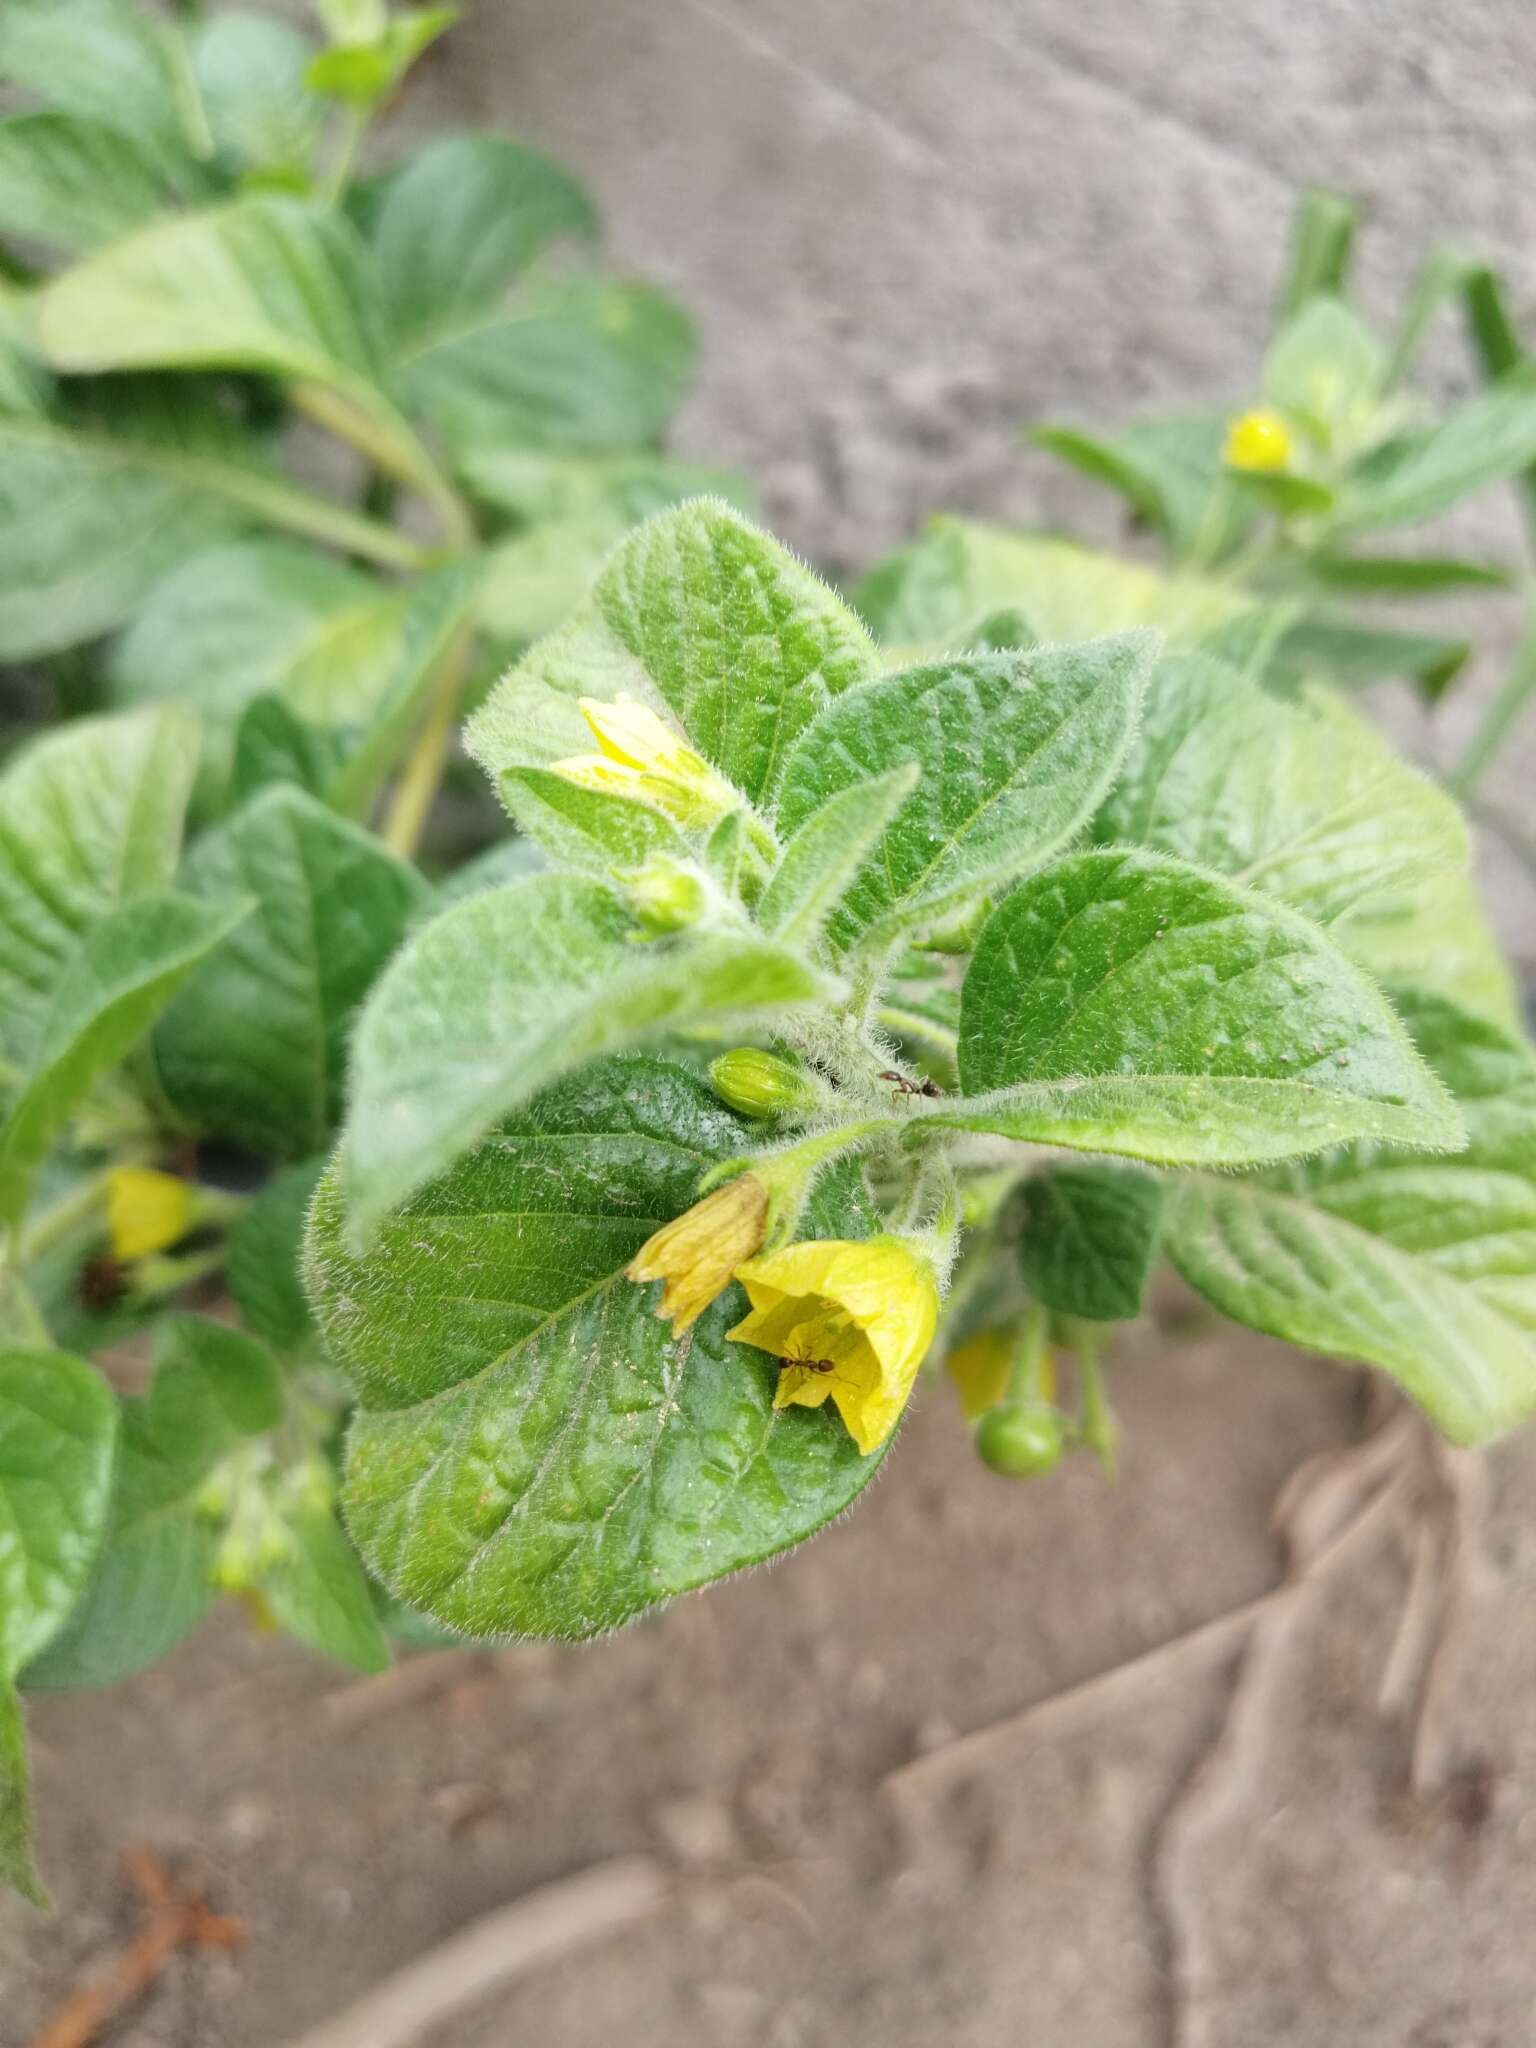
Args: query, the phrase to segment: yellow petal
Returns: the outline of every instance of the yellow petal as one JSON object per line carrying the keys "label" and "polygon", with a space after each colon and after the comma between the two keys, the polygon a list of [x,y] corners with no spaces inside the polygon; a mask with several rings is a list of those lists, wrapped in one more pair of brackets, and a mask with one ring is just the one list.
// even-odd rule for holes
{"label": "yellow petal", "polygon": [[603,754],[610,760],[640,771],[675,765],[682,756],[692,753],[678,735],[649,707],[633,697],[621,695],[613,702],[583,697],[577,703]]}
{"label": "yellow petal", "polygon": [[768,1196],[763,1183],[747,1173],[716,1190],[652,1235],[627,1267],[627,1277],[637,1283],[664,1281],[657,1315],[672,1322],[674,1334],[681,1334],[730,1283],[738,1266],[761,1246],[767,1222]]}
{"label": "yellow petal", "polygon": [[951,1353],[945,1362],[945,1370],[958,1389],[965,1418],[971,1421],[1000,1404],[1005,1396],[1017,1346],[1017,1332],[1012,1327],[981,1332]]}
{"label": "yellow petal", "polygon": [[107,1176],[106,1211],[110,1247],[113,1257],[122,1264],[168,1248],[184,1237],[191,1223],[191,1191],[185,1179],[149,1168],[123,1167],[111,1170]]}

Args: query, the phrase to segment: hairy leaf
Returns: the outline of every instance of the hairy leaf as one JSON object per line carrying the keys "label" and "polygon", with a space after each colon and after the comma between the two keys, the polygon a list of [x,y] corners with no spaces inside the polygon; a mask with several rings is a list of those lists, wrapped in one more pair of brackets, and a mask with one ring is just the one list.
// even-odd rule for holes
{"label": "hairy leaf", "polygon": [[265,792],[197,844],[183,871],[185,887],[215,902],[237,896],[254,899],[256,909],[208,958],[161,1019],[154,1036],[155,1065],[168,1102],[195,1129],[232,1139],[260,1153],[302,1157],[326,1146],[340,1115],[348,1038],[355,1013],[376,976],[430,898],[426,881],[373,838],[294,787],[279,785]]}
{"label": "hairy leaf", "polygon": [[1252,888],[1281,898],[1325,925],[1368,901],[1406,889],[1439,872],[1462,869],[1470,856],[1466,829],[1456,805],[1438,787],[1398,758],[1377,733],[1332,696],[1316,688],[1282,699],[1207,656],[1167,657],[1153,674],[1142,723],[1122,774],[1094,824],[1096,838],[1156,847],[1219,871]]}
{"label": "hairy leaf", "polygon": [[1164,855],[1104,850],[1067,857],[1025,883],[995,912],[981,935],[963,990],[959,1050],[961,1084],[977,1101],[922,1108],[922,1120],[1174,1164],[1232,1164],[1296,1156],[1360,1135],[1452,1148],[1461,1138],[1457,1113],[1381,995],[1309,922],[1270,900]]}
{"label": "hairy leaf", "polygon": [[839,944],[940,920],[976,895],[1038,865],[1083,824],[1103,797],[1126,751],[1157,643],[1139,633],[1071,647],[999,653],[919,667],[873,684],[824,710],[802,737],[787,765],[777,813],[781,829],[792,832],[833,796],[913,759],[921,764],[922,777],[884,833],[831,924]]}
{"label": "hairy leaf", "polygon": [[102,1539],[111,1484],[116,1424],[116,1407],[104,1380],[82,1360],[57,1351],[0,1349],[0,1640],[0,1684],[5,1684],[59,1632],[85,1585]]}
{"label": "hairy leaf", "polygon": [[812,945],[821,937],[888,825],[918,785],[922,771],[919,762],[910,760],[839,790],[815,806],[796,827],[757,907],[757,920],[763,929],[791,944]]}
{"label": "hairy leaf", "polygon": [[279,1626],[320,1654],[332,1656],[366,1673],[387,1669],[391,1656],[363,1568],[331,1508],[312,1503],[298,1506],[283,1518],[286,1549],[260,1576],[259,1586]]}
{"label": "hairy leaf", "polygon": [[[398,1596],[469,1634],[593,1635],[666,1598],[780,1551],[813,1532],[852,1499],[876,1470],[829,1411],[773,1410],[773,1362],[724,1339],[742,1299],[734,1288],[679,1341],[653,1313],[653,1290],[629,1283],[622,1270],[649,1232],[689,1204],[702,1171],[741,1148],[743,1129],[702,1082],[668,1060],[630,1054],[562,1081],[387,1223],[377,1251],[360,1261],[347,1253],[339,1188],[323,1183],[311,1228],[310,1281],[327,1336],[364,1397],[348,1450],[347,1519],[367,1563]],[[873,1220],[848,1175],[834,1176],[819,1193],[811,1224],[826,1235],[867,1235]]]}
{"label": "hairy leaf", "polygon": [[626,913],[614,894],[594,882],[550,873],[460,902],[416,933],[386,971],[364,1009],[354,1041],[350,1108],[343,1140],[343,1181],[356,1231],[365,1237],[406,1195],[480,1140],[494,1123],[556,1077],[599,1055],[662,1033],[774,1014],[822,994],[824,983],[800,957],[762,938],[719,934],[637,945]]}
{"label": "hairy leaf", "polygon": [[724,504],[703,499],[654,517],[626,540],[610,561],[586,606],[565,629],[535,647],[471,721],[467,743],[494,781],[507,768],[529,762],[523,717],[524,689],[528,684],[555,697],[638,695],[669,706],[696,747],[754,801],[772,795],[794,740],[825,703],[878,673],[878,656],[857,620],[831,591],[773,540]]}
{"label": "hairy leaf", "polygon": [[1130,1319],[1139,1313],[1146,1279],[1156,1252],[1164,1190],[1163,1183],[1133,1169],[1086,1163],[1055,1166],[1031,1178],[1025,1185],[1019,1259],[1025,1281],[1042,1304],[1063,1314],[1094,1320]]}
{"label": "hairy leaf", "polygon": [[1519,472],[1536,457],[1536,372],[1523,369],[1513,372],[1431,428],[1384,451],[1377,460],[1366,465],[1342,492],[1329,531],[1336,539],[1430,519],[1474,491]]}
{"label": "hairy leaf", "polygon": [[1183,1275],[1227,1315],[1302,1346],[1378,1366],[1393,1375],[1454,1441],[1474,1444],[1500,1435],[1536,1411],[1536,1056],[1511,1035],[1439,999],[1405,993],[1403,1000],[1421,1048],[1456,1097],[1471,1141],[1457,1156],[1436,1160],[1364,1145],[1254,1180],[1191,1179],[1177,1188],[1170,1206],[1166,1244]]}
{"label": "hairy leaf", "polygon": [[230,1291],[247,1327],[281,1354],[304,1346],[312,1332],[312,1320],[299,1274],[299,1255],[308,1209],[324,1163],[316,1157],[284,1169],[267,1182],[231,1229],[228,1242],[227,1277]]}
{"label": "hairy leaf", "polygon": [[518,830],[563,864],[607,877],[616,866],[638,866],[649,856],[660,853],[679,859],[687,858],[689,846],[665,815],[646,804],[616,794],[584,788],[541,768],[509,769],[500,782],[502,798]]}

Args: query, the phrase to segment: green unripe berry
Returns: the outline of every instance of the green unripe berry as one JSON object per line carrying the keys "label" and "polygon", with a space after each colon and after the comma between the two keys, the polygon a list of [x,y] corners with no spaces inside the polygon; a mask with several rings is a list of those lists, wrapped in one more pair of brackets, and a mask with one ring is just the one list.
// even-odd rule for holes
{"label": "green unripe berry", "polygon": [[1049,1473],[1059,1462],[1064,1446],[1062,1419],[1056,1410],[1040,1402],[993,1409],[983,1417],[976,1431],[977,1453],[993,1471],[1010,1478],[1027,1478]]}
{"label": "green unripe berry", "polygon": [[818,1100],[816,1090],[799,1067],[789,1060],[766,1050],[745,1047],[732,1049],[713,1060],[709,1070],[711,1082],[720,1098],[743,1115],[765,1118],[814,1109]]}
{"label": "green unripe berry", "polygon": [[709,908],[710,894],[705,878],[692,866],[657,853],[636,869],[615,872],[624,889],[631,909],[646,937],[659,937],[691,927],[702,920]]}

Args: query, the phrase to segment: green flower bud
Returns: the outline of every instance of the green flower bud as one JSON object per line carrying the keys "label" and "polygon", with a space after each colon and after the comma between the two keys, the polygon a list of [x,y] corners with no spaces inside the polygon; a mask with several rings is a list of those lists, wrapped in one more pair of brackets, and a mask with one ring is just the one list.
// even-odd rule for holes
{"label": "green flower bud", "polygon": [[709,1067],[710,1079],[719,1097],[743,1115],[766,1118],[815,1109],[819,1099],[814,1085],[796,1064],[776,1054],[756,1048],[739,1047],[718,1056]]}
{"label": "green flower bud", "polygon": [[977,1449],[984,1463],[1003,1476],[1019,1478],[1039,1476],[1051,1471],[1060,1460],[1064,1444],[1062,1419],[1056,1410],[1042,1403],[1034,1402],[1022,1405],[997,1407],[983,1417],[976,1434]]}
{"label": "green flower bud", "polygon": [[709,905],[709,887],[704,877],[692,867],[660,854],[651,856],[641,867],[616,874],[645,936],[657,937],[690,927],[701,920]]}

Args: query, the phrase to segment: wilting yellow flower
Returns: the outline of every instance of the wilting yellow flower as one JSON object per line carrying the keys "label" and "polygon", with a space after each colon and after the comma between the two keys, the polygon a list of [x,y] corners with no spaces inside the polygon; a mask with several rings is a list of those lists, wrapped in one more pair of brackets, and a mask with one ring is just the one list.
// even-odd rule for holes
{"label": "wilting yellow flower", "polygon": [[820,1405],[831,1397],[862,1454],[876,1450],[893,1431],[938,1324],[939,1294],[933,1267],[917,1248],[899,1237],[880,1237],[865,1241],[810,1241],[796,1243],[741,1265],[736,1272],[752,1303],[752,1312],[727,1334],[788,1361],[780,1372],[774,1407]]}
{"label": "wilting yellow flower", "polygon": [[731,1281],[739,1265],[762,1247],[766,1229],[769,1203],[767,1188],[753,1174],[744,1174],[722,1186],[652,1235],[627,1268],[627,1277],[638,1284],[659,1280],[665,1283],[656,1314],[671,1321],[675,1335],[687,1329]]}
{"label": "wilting yellow flower", "polygon": [[[1013,1367],[1019,1355],[1021,1337],[1016,1325],[982,1331],[949,1354],[944,1368],[957,1387],[966,1419],[972,1421],[1001,1404],[1007,1394]],[[1036,1392],[1040,1401],[1048,1403],[1055,1397],[1055,1367],[1049,1352],[1040,1359],[1036,1374]]]}
{"label": "wilting yellow flower", "polygon": [[192,1221],[192,1191],[186,1181],[174,1175],[142,1167],[122,1167],[108,1171],[106,1191],[106,1213],[111,1253],[118,1262],[125,1263],[167,1249],[184,1237]]}
{"label": "wilting yellow flower", "polygon": [[1233,468],[1258,472],[1275,472],[1284,470],[1289,462],[1292,450],[1291,436],[1283,419],[1271,410],[1255,410],[1242,415],[1230,422],[1223,450],[1224,461]]}
{"label": "wilting yellow flower", "polygon": [[740,799],[728,783],[648,706],[625,694],[611,702],[582,697],[578,705],[601,751],[554,762],[551,770],[577,786],[645,801],[685,826],[708,826],[739,806]]}

